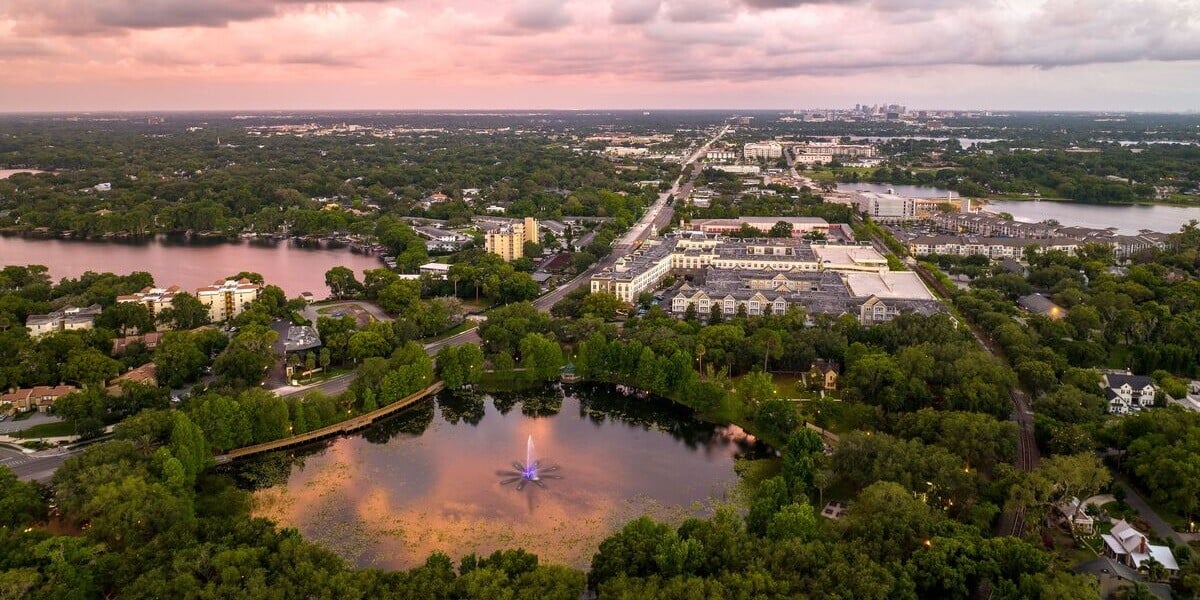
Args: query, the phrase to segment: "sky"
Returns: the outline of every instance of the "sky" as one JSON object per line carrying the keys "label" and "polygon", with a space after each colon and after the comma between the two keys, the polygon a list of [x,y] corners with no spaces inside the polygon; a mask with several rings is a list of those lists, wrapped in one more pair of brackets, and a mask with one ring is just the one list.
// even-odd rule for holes
{"label": "sky", "polygon": [[0,0],[0,111],[332,109],[660,109],[673,108],[792,109],[894,103],[928,109],[1184,111],[1200,109],[1200,0],[342,0]]}

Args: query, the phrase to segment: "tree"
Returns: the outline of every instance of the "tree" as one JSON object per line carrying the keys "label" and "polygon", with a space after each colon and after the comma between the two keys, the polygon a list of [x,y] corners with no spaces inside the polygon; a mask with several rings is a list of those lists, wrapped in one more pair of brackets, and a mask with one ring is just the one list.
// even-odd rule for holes
{"label": "tree", "polygon": [[519,347],[521,358],[521,363],[526,370],[526,376],[532,380],[539,381],[546,381],[556,378],[565,364],[561,348],[558,343],[551,338],[542,334],[530,333],[521,339]]}
{"label": "tree", "polygon": [[615,318],[618,312],[627,308],[626,304],[613,294],[605,292],[593,292],[583,298],[580,311],[581,316],[585,316],[598,318],[606,320],[611,320]]}
{"label": "tree", "polygon": [[792,236],[793,228],[789,222],[785,221],[779,221],[771,227],[768,232],[768,236],[774,238],[787,238]]}
{"label": "tree", "polygon": [[208,358],[201,350],[192,334],[188,332],[166,332],[155,349],[153,360],[156,366],[156,376],[159,382],[172,388],[178,388],[189,382],[199,379]]}
{"label": "tree", "polygon": [[482,378],[484,363],[484,354],[477,344],[465,344],[460,346],[445,346],[438,353],[436,360],[438,374],[449,389],[457,389],[467,385],[476,383]]}
{"label": "tree", "polygon": [[154,319],[147,308],[142,304],[134,302],[119,302],[105,308],[97,320],[96,326],[112,330],[121,335],[129,335],[133,332],[144,333],[154,331],[155,327]]}
{"label": "tree", "polygon": [[160,323],[165,324],[176,329],[194,329],[210,323],[211,321],[209,309],[195,297],[185,292],[177,292],[171,301],[171,307],[160,311],[157,318]]}
{"label": "tree", "polygon": [[767,537],[776,540],[799,539],[805,540],[812,539],[817,533],[817,518],[812,506],[806,503],[792,503],[782,507],[771,519],[766,530]]}
{"label": "tree", "polygon": [[190,420],[186,414],[177,411],[174,415],[174,424],[171,434],[168,448],[172,456],[179,461],[182,471],[184,485],[191,487],[195,482],[196,478],[212,461],[209,446],[200,427]]}
{"label": "tree", "polygon": [[14,473],[6,466],[0,466],[0,528],[10,528],[15,529],[24,525],[45,520],[47,513],[47,507],[35,484],[19,481]]}
{"label": "tree", "polygon": [[391,353],[393,347],[381,335],[373,331],[359,331],[350,336],[347,351],[349,357],[357,361],[364,360],[371,357],[385,357]]}
{"label": "tree", "polygon": [[62,371],[64,378],[85,385],[100,385],[119,374],[122,367],[121,363],[93,348],[82,348],[70,351]]}
{"label": "tree", "polygon": [[338,299],[351,298],[355,298],[361,295],[363,288],[362,284],[357,280],[354,272],[349,268],[342,266],[335,266],[327,271],[325,275],[325,282],[333,297]]}

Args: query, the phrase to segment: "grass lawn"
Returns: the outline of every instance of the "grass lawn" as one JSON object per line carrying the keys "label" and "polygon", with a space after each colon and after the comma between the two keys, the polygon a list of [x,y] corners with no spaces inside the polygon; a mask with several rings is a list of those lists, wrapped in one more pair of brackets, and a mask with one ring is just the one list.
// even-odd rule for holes
{"label": "grass lawn", "polygon": [[460,299],[464,309],[468,314],[479,313],[487,310],[492,307],[492,303],[485,299],[473,300],[475,299]]}
{"label": "grass lawn", "polygon": [[71,436],[76,434],[73,424],[66,422],[55,422],[36,425],[28,429],[11,433],[10,435],[18,438],[29,439],[47,437]]}

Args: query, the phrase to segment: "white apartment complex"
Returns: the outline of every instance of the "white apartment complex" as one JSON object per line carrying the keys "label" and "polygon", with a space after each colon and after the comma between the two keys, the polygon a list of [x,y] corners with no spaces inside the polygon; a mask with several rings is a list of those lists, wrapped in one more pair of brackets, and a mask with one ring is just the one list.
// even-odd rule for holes
{"label": "white apartment complex", "polygon": [[147,287],[133,294],[117,296],[116,301],[120,303],[139,303],[146,307],[150,314],[156,318],[161,311],[171,307],[176,294],[182,290],[174,285],[168,288]]}
{"label": "white apartment complex", "polygon": [[217,281],[212,285],[196,289],[196,298],[209,309],[210,319],[214,322],[222,322],[233,318],[240,314],[248,304],[257,299],[263,287],[245,278],[236,281],[232,280]]}
{"label": "white apartment complex", "polygon": [[783,156],[783,147],[781,143],[774,141],[765,141],[763,142],[753,142],[745,144],[743,150],[743,155],[746,160],[777,160]]}
{"label": "white apartment complex", "polygon": [[28,315],[25,326],[30,330],[30,338],[37,338],[52,332],[81,330],[92,329],[94,325],[94,320],[102,309],[98,303],[84,308],[69,307],[43,315]]}
{"label": "white apartment complex", "polygon": [[923,256],[932,254],[965,256],[982,255],[992,259],[1021,258],[1027,246],[1036,246],[1045,251],[1057,250],[1073,256],[1082,242],[1072,238],[1013,238],[938,235],[934,236],[918,236],[908,240],[907,245],[911,253],[918,256]]}

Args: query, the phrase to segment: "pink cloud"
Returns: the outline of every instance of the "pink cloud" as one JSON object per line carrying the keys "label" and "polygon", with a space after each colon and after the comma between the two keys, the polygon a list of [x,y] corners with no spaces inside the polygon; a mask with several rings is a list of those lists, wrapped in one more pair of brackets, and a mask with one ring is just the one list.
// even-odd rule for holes
{"label": "pink cloud", "polygon": [[[496,0],[361,0],[357,1],[257,0],[0,0],[0,66],[16,85],[0,97],[0,109],[31,108],[23,98],[45,97],[49,85],[95,87],[137,83],[153,97],[172,98],[176,89],[226,85],[355,86],[378,90],[374,107],[388,98],[413,98],[413,90],[439,90],[444,99],[493,89],[488,98],[525,98],[524,106],[542,106],[548,89],[574,89],[579,102],[634,92],[649,100],[658,88],[681,90],[677,106],[693,101],[683,90],[724,90],[720,96],[737,102],[736,87],[780,88],[779,98],[795,98],[792,88],[821,89],[814,81],[844,82],[861,76],[883,90],[900,75],[926,77],[965,70],[981,81],[1003,76],[1030,82],[1029,67],[1048,70],[1086,64],[1115,72],[1138,62],[1157,66],[1146,72],[1163,74],[1163,86],[1190,78],[1200,57],[1200,25],[1184,1],[1156,0],[1112,4],[1101,0],[967,0]],[[1182,109],[1196,104],[1200,84],[1192,84],[1180,99]],[[258,91],[265,106],[295,93]]]}

